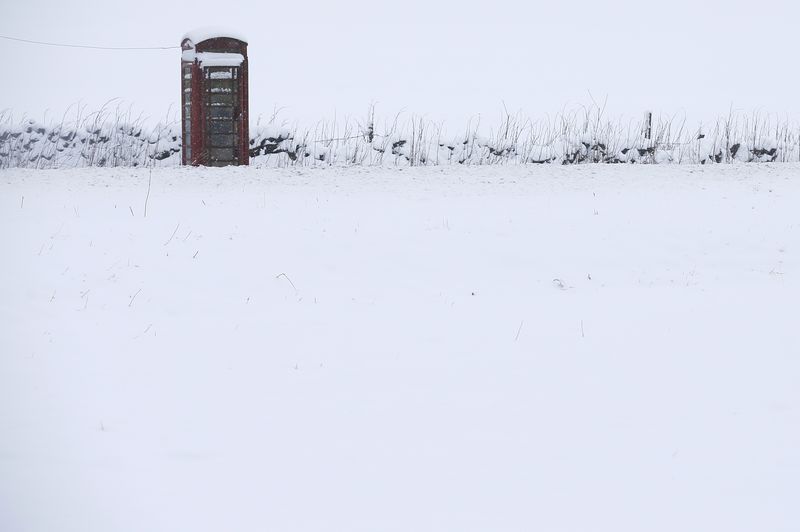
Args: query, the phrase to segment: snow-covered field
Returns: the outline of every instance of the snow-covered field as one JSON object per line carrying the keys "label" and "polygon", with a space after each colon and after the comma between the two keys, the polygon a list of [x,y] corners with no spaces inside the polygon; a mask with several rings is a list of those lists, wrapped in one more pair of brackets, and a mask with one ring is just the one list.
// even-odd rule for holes
{"label": "snow-covered field", "polygon": [[800,530],[800,165],[692,166],[615,166],[386,169],[165,169],[153,171],[149,198],[147,170],[0,171],[0,531],[59,531],[493,532],[500,531],[794,531]]}

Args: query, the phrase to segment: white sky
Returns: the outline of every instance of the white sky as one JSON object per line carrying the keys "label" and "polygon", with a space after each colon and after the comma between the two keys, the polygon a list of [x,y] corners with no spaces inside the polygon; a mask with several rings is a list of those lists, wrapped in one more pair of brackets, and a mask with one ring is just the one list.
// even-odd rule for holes
{"label": "white sky", "polygon": [[[757,110],[800,118],[800,75],[798,71],[800,6],[795,0],[587,1],[419,1],[310,0],[303,2],[182,2],[142,0],[106,3],[71,0],[24,2],[1,1],[0,34],[23,38],[108,46],[178,45],[184,32],[197,26],[224,25],[249,36],[251,111],[253,118],[282,106],[281,118],[306,123],[335,116],[363,115],[372,101],[382,116],[403,110],[459,126],[478,114],[488,120],[499,115],[503,105],[537,118],[570,106],[608,99],[608,113],[638,118],[646,108],[667,114],[685,113],[693,123],[726,114],[730,108],[746,111]],[[108,99],[119,98],[152,118],[162,117],[179,98],[179,51],[103,51],[45,47],[0,40],[0,55],[3,61],[0,106],[38,119],[60,115],[69,105],[80,101],[93,111]]]}

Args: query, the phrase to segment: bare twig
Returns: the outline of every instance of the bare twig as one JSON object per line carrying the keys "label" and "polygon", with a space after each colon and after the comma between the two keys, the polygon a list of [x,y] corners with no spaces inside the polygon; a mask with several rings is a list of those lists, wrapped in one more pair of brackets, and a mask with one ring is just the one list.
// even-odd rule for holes
{"label": "bare twig", "polygon": [[147,213],[147,207],[150,194],[151,187],[152,173],[152,165],[150,168],[148,181],[148,185],[147,192],[144,204],[144,211],[143,215],[146,219]]}
{"label": "bare twig", "polygon": [[295,291],[296,294],[298,291],[294,284],[291,280],[285,273],[282,273],[278,275],[277,274],[276,279],[283,277],[290,283],[292,287]]}
{"label": "bare twig", "polygon": [[180,222],[176,227],[168,241],[164,243],[164,246],[166,246],[172,241],[180,226]]}
{"label": "bare twig", "polygon": [[128,307],[130,308],[138,295],[142,290],[143,289],[139,289],[131,298]]}

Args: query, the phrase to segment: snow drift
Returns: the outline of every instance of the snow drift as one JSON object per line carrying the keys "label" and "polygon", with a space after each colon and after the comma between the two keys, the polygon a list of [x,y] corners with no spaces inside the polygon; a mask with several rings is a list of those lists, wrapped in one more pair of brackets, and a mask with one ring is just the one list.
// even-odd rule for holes
{"label": "snow drift", "polygon": [[271,169],[231,168],[7,170],[0,173],[0,482],[0,531],[71,531],[425,531],[753,532],[797,532],[800,522],[797,489],[800,458],[800,356],[796,309],[800,294],[800,166],[796,165],[608,165],[497,167]]}

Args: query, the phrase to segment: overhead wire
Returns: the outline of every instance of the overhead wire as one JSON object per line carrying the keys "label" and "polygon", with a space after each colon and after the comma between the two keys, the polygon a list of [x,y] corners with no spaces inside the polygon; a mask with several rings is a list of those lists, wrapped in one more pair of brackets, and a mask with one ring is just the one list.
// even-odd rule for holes
{"label": "overhead wire", "polygon": [[5,35],[0,35],[0,38],[3,39],[25,43],[56,47],[75,48],[89,49],[106,50],[162,50],[179,49],[181,46],[169,46],[125,47],[86,45],[48,42],[28,39],[18,38]]}

